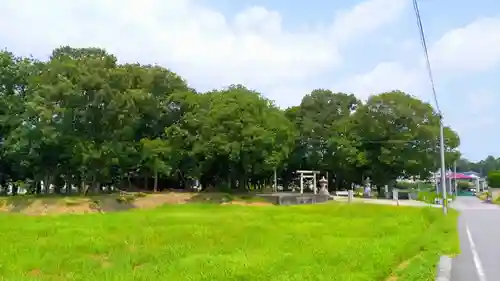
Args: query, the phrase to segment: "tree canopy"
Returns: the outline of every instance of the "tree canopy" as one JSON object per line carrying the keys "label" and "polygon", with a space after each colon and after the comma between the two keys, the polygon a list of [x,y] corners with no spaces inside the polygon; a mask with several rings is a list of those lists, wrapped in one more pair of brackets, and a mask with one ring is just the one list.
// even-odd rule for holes
{"label": "tree canopy", "polygon": [[500,157],[496,158],[490,155],[484,159],[476,162],[470,161],[465,158],[460,158],[456,163],[456,167],[458,172],[468,172],[472,171],[480,174],[483,176],[487,176],[490,172],[495,171],[500,171]]}
{"label": "tree canopy", "polygon": [[[53,186],[55,192],[72,192],[70,187],[75,186],[78,192],[98,192],[109,186],[128,188],[135,186],[152,190],[189,187],[193,180],[199,180],[203,188],[248,189],[261,188],[269,184],[275,170],[285,184],[289,183],[298,169],[320,170],[330,175],[331,187],[340,188],[362,182],[365,177],[371,177],[377,185],[387,184],[400,177],[415,177],[426,178],[439,167],[439,116],[430,105],[406,93],[395,91],[373,95],[364,103],[351,93],[340,93],[325,89],[314,89],[304,97],[299,105],[282,110],[261,93],[240,84],[201,93],[189,87],[187,81],[172,71],[162,66],[121,63],[105,50],[97,48],[74,48],[66,46],[55,49],[47,62],[21,57],[7,51],[0,52],[0,185],[4,194],[11,185],[14,194],[21,185],[31,193],[42,193],[41,183]],[[459,159],[459,137],[451,128],[445,127],[447,161]]]}

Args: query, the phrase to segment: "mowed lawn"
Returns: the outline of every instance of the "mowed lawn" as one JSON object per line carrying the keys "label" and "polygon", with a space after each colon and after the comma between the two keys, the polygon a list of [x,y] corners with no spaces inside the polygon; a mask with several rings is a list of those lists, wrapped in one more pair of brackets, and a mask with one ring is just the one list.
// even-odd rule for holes
{"label": "mowed lawn", "polygon": [[375,281],[392,280],[409,281],[434,280],[434,268],[440,254],[458,252],[458,237],[456,231],[457,214],[453,211],[445,218],[439,209],[332,203],[328,204],[286,207],[270,206],[250,206],[203,204],[170,205],[151,210],[139,210],[102,214],[45,216],[38,217],[9,214],[0,214],[0,280],[19,281],[35,280],[54,281],[85,280],[107,281],[148,280],[196,281],[206,280],[285,281],[326,280]]}

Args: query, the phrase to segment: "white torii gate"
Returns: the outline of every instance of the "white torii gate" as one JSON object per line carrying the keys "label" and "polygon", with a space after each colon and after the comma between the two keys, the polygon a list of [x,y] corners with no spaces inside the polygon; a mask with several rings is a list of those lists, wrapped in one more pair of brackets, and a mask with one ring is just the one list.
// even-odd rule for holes
{"label": "white torii gate", "polygon": [[315,194],[317,193],[316,176],[316,175],[320,173],[319,171],[305,170],[299,170],[296,172],[300,174],[300,193],[303,194],[304,188],[304,180],[307,179],[312,179],[313,181],[313,193]]}

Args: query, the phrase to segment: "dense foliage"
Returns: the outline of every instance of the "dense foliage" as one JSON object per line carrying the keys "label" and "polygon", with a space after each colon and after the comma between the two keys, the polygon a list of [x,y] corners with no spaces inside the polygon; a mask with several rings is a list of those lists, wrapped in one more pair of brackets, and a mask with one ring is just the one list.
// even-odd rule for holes
{"label": "dense foliage", "polygon": [[456,164],[457,172],[466,172],[473,171],[482,175],[485,176],[489,174],[489,172],[494,171],[500,170],[500,158],[496,158],[490,155],[483,160],[476,162],[470,161],[464,158],[459,159]]}
{"label": "dense foliage", "polygon": [[[269,184],[276,170],[281,183],[285,186],[293,180],[297,169],[311,169],[329,173],[330,187],[341,187],[360,182],[369,176],[376,185],[388,184],[400,177],[426,177],[438,167],[439,117],[429,104],[400,91],[395,91],[372,96],[364,104],[353,95],[318,88],[304,97],[300,105],[283,110],[259,93],[239,84],[201,94],[189,87],[186,81],[170,70],[156,65],[122,64],[112,55],[101,49],[61,47],[55,50],[47,62],[18,57],[7,51],[0,52],[0,129],[1,135],[0,184],[4,193],[10,185],[15,193],[18,187],[26,188],[32,193],[42,193],[41,182],[52,185],[56,193],[75,185],[77,192],[98,192],[110,186],[125,188],[138,187],[154,190],[173,187],[189,187],[194,180],[199,180],[204,188],[212,187],[234,189],[260,188]],[[452,161],[458,158],[459,137],[450,128],[446,128],[447,159]]]}
{"label": "dense foliage", "polygon": [[500,171],[490,171],[487,176],[487,182],[489,187],[496,188],[500,188]]}

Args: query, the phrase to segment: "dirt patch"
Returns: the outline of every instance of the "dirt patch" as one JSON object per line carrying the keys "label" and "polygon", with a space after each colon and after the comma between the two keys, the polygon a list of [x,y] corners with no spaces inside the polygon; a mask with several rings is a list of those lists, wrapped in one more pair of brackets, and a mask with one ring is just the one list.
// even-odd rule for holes
{"label": "dirt patch", "polygon": [[394,275],[392,275],[387,279],[385,280],[388,281],[397,281],[398,279],[398,277]]}
{"label": "dirt patch", "polygon": [[3,199],[0,200],[0,212],[22,213],[28,215],[43,215],[66,214],[77,214],[98,213],[120,211],[139,208],[144,209],[155,208],[165,204],[182,204],[188,202],[195,195],[192,193],[183,193],[167,192],[169,193],[148,194],[138,193],[116,194],[105,194],[98,196],[88,197],[70,196],[72,197],[31,198],[22,198],[22,197]]}
{"label": "dirt patch", "polygon": [[131,203],[137,208],[155,208],[165,204],[184,204],[188,202],[196,194],[192,193],[180,193],[170,192],[168,193],[150,194],[145,197],[137,198]]}
{"label": "dirt patch", "polygon": [[112,263],[110,262],[108,257],[103,255],[94,255],[90,257],[96,261],[104,268],[108,268],[112,266]]}
{"label": "dirt patch", "polygon": [[46,203],[41,200],[34,200],[31,204],[21,207],[14,204],[6,205],[1,211],[22,213],[28,215],[47,215],[67,213],[69,214],[73,213],[80,214],[91,213],[96,212],[88,204],[83,202],[77,205],[67,206],[61,204],[53,203]]}
{"label": "dirt patch", "polygon": [[421,256],[421,253],[419,253],[411,258],[404,261],[397,266],[393,272],[385,281],[399,281],[398,272],[400,272],[408,267],[412,261]]}
{"label": "dirt patch", "polygon": [[39,277],[41,274],[41,270],[39,269],[32,269],[34,270],[30,270],[27,275],[28,275],[32,277]]}
{"label": "dirt patch", "polygon": [[139,270],[145,266],[145,264],[134,264],[133,266],[133,270],[135,271]]}
{"label": "dirt patch", "polygon": [[47,197],[10,197],[0,198],[0,212],[22,213],[28,215],[37,215],[74,214],[103,213],[120,211],[124,211],[132,209],[152,209],[167,204],[205,203],[209,203],[225,205],[229,204],[251,206],[268,206],[272,204],[249,195],[236,196],[223,193],[164,192],[164,193],[123,192],[114,194],[104,194],[97,196],[84,197],[80,196],[59,197],[55,196]]}

